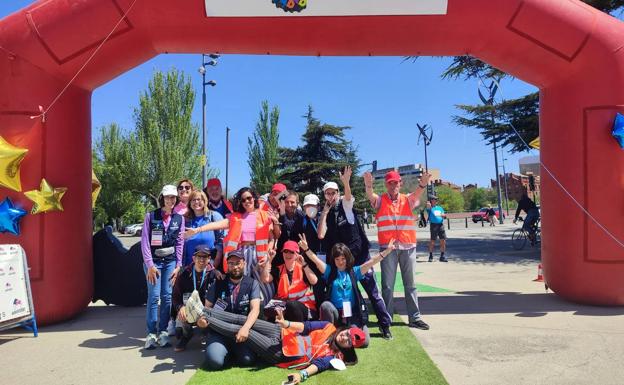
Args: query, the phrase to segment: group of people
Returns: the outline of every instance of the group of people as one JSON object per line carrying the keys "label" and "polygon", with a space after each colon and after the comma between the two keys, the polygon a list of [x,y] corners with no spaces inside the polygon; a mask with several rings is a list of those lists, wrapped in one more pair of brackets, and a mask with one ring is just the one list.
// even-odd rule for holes
{"label": "group of people", "polygon": [[[363,287],[375,312],[382,338],[392,340],[391,323],[394,312],[394,287],[397,269],[400,265],[410,327],[426,330],[430,327],[421,317],[415,281],[417,219],[412,213],[431,176],[425,173],[414,191],[409,194],[400,193],[401,176],[393,170],[385,175],[386,192],[380,195],[373,193],[373,177],[369,172],[364,175],[367,198],[375,209],[380,250],[375,256],[370,256],[370,243],[354,209],[355,200],[350,187],[351,167],[346,167],[338,174],[342,189],[334,182],[327,182],[323,188],[323,204],[315,194],[306,195],[300,205],[298,194],[281,183],[274,183],[271,192],[262,198],[250,187],[241,188],[230,201],[224,198],[219,180],[210,178],[204,190],[196,189],[190,180],[184,178],[176,185],[164,185],[159,198],[160,208],[146,214],[141,241],[148,292],[146,350],[171,345],[166,327],[171,319],[175,321],[176,351],[184,350],[194,332],[194,325],[206,335],[205,366],[218,371],[231,357],[244,366],[252,365],[258,359],[281,366],[302,368],[292,376],[295,382],[304,381],[309,376],[343,363],[352,364],[358,362],[354,348],[368,346],[370,338],[368,327],[368,308],[357,283]],[[427,205],[430,222],[437,225],[434,234],[442,240],[440,261],[444,261],[444,211],[433,198]],[[373,268],[379,262],[381,266],[381,296],[378,290]],[[197,304],[202,308],[198,315]]]}

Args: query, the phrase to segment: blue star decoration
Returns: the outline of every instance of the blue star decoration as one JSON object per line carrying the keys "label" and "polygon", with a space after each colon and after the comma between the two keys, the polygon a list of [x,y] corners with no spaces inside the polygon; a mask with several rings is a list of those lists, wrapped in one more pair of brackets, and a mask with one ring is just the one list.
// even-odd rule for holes
{"label": "blue star decoration", "polygon": [[26,211],[15,207],[10,199],[11,198],[6,197],[0,204],[0,232],[4,233],[9,232],[15,235],[20,235],[19,220],[28,213]]}
{"label": "blue star decoration", "polygon": [[624,115],[617,113],[616,116],[612,133],[613,137],[617,140],[620,146],[620,147],[624,149]]}

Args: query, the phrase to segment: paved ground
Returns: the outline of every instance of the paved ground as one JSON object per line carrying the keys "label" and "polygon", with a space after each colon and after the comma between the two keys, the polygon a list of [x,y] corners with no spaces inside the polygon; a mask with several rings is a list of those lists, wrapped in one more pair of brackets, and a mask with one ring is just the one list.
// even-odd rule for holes
{"label": "paved ground", "polygon": [[[539,260],[539,249],[531,248],[518,252],[511,249],[509,238],[514,226],[508,225],[492,228],[470,225],[467,230],[459,223],[453,223],[449,233],[449,263],[427,263],[425,249],[421,243],[417,280],[427,285],[449,289],[452,293],[421,293],[420,305],[425,319],[431,326],[431,331],[413,331],[451,384],[622,384],[624,369],[619,361],[624,355],[624,308],[603,308],[578,305],[560,300],[557,296],[544,290],[543,284],[534,282]],[[159,349],[149,352],[143,351],[144,325],[144,308],[108,307],[98,303],[90,307],[76,319],[62,324],[43,328],[38,339],[16,330],[0,332],[0,356],[5,370],[2,376],[4,384],[35,384],[44,381],[49,384],[183,384],[191,377],[201,360],[198,340],[194,339],[188,351],[175,355],[172,350]],[[121,237],[125,245],[130,245],[139,239]],[[419,239],[426,239],[427,234],[419,231]],[[375,241],[374,232],[371,228],[371,239]]]}

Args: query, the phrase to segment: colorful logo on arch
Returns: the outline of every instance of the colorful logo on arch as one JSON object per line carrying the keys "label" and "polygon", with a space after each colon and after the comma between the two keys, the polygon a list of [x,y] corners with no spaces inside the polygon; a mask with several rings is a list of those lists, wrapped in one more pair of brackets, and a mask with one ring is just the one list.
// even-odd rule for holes
{"label": "colorful logo on arch", "polygon": [[307,0],[272,0],[276,7],[281,9],[285,12],[289,12],[293,13],[296,12],[300,12],[306,8],[307,4]]}

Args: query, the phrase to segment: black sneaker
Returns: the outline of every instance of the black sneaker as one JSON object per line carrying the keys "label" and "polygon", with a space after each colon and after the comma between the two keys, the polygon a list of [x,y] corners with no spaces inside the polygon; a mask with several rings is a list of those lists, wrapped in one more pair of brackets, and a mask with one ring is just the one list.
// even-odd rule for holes
{"label": "black sneaker", "polygon": [[428,262],[433,262],[433,257],[431,254],[428,259]]}
{"label": "black sneaker", "polygon": [[448,262],[448,258],[447,260],[445,256],[441,256],[439,259],[440,262]]}
{"label": "black sneaker", "polygon": [[176,351],[174,352],[181,352],[185,350],[187,345],[191,338],[192,337],[186,336],[182,336],[182,337],[178,339],[178,341],[175,346],[174,350]]}
{"label": "black sneaker", "polygon": [[379,329],[382,335],[382,338],[386,340],[393,340],[393,337],[389,327],[381,327],[380,325]]}
{"label": "black sneaker", "polygon": [[414,320],[409,323],[409,327],[411,327],[423,330],[428,330],[430,329],[429,325],[420,319],[416,320]]}

